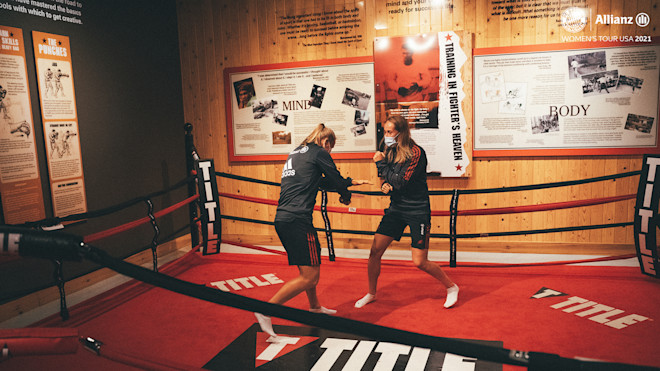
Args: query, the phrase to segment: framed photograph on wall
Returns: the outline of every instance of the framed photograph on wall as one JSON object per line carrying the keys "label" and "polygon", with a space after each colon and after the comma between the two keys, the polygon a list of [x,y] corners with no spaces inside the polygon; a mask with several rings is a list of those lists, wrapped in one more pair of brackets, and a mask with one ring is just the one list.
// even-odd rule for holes
{"label": "framed photograph on wall", "polygon": [[229,157],[230,161],[250,161],[283,160],[320,122],[333,129],[337,137],[337,143],[332,153],[334,158],[345,159],[371,158],[376,148],[376,126],[374,122],[374,83],[373,60],[369,57],[360,57],[329,60],[311,61],[227,68],[224,73]]}
{"label": "framed photograph on wall", "polygon": [[660,44],[625,44],[611,43],[571,43],[480,49],[474,49],[474,157],[501,156],[619,155],[624,154],[660,153],[660,145],[658,140]]}

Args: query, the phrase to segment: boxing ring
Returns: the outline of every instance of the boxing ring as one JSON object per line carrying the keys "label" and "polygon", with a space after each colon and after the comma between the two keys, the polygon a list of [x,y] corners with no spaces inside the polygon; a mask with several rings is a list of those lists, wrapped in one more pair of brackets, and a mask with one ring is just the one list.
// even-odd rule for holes
{"label": "boxing ring", "polygon": [[[294,300],[291,307],[265,303],[268,293],[248,294],[238,290],[258,286],[274,286],[282,282],[269,273],[275,267],[284,268],[283,250],[224,240],[220,234],[221,220],[273,225],[272,221],[226,215],[219,207],[219,197],[275,206],[274,200],[218,192],[217,182],[225,178],[277,187],[279,183],[215,172],[211,160],[201,160],[188,138],[189,168],[192,175],[167,189],[102,210],[55,220],[51,219],[19,226],[0,226],[4,240],[3,255],[38,257],[55,261],[58,270],[67,261],[89,260],[134,280],[69,310],[66,305],[63,279],[57,282],[61,296],[61,312],[22,329],[0,329],[0,369],[27,369],[41,361],[67,357],[67,362],[85,357],[81,364],[95,364],[89,354],[101,360],[96,369],[144,369],[167,370],[214,369],[280,369],[271,362],[249,360],[239,366],[230,366],[229,356],[216,357],[202,361],[178,362],[176,356],[162,357],[156,344],[148,348],[154,352],[135,352],[116,343],[105,343],[102,334],[81,333],[79,329],[142,296],[155,295],[153,288],[163,289],[148,301],[158,311],[159,297],[166,303],[170,292],[187,297],[186,313],[208,310],[216,314],[231,311],[245,328],[233,329],[239,322],[228,326],[237,334],[223,351],[233,347],[240,337],[251,331],[259,349],[259,339],[263,340],[251,312],[259,312],[285,321],[276,332],[326,340],[317,346],[301,369],[350,369],[352,364],[369,365],[362,369],[424,370],[432,364],[433,354],[444,354],[445,369],[451,369],[450,355],[461,356],[463,364],[454,369],[496,370],[525,368],[529,370],[660,370],[660,358],[652,355],[660,336],[653,317],[659,315],[657,278],[658,258],[655,238],[659,193],[655,188],[657,158],[645,156],[643,170],[577,181],[492,189],[430,191],[430,196],[451,195],[449,210],[432,211],[432,215],[449,217],[449,233],[432,233],[430,237],[450,240],[449,267],[458,270],[457,277],[486,276],[485,269],[526,269],[518,281],[506,283],[514,286],[537,277],[560,283],[562,274],[589,287],[589,280],[602,275],[608,282],[641,285],[648,291],[637,297],[648,297],[653,312],[611,319],[623,310],[610,308],[608,316],[588,318],[621,331],[646,326],[641,334],[656,334],[646,339],[623,338],[623,342],[636,341],[641,362],[620,362],[590,359],[589,355],[564,356],[539,349],[509,349],[489,339],[467,341],[446,336],[437,336],[423,326],[417,331],[399,328],[383,313],[360,315],[330,316],[296,308],[300,303]],[[483,264],[457,261],[457,241],[463,239],[608,228],[634,226],[637,254],[526,264]],[[518,213],[573,208],[617,202],[637,198],[635,220],[629,222],[520,231],[467,234],[456,233],[461,216]],[[460,195],[542,189],[631,177],[640,175],[638,194],[515,207],[463,210],[458,207]],[[150,223],[154,233],[152,243],[153,268],[149,269],[112,257],[94,245],[97,241]],[[192,248],[181,258],[158,268],[156,250],[159,243],[158,218],[187,206],[191,217],[190,228]],[[332,276],[355,271],[366,273],[365,260],[335,256],[332,233],[372,235],[374,232],[330,227],[328,213],[338,213],[379,216],[384,210],[327,206],[327,195],[323,194],[321,205],[316,208],[323,214],[324,227],[316,229],[326,234],[327,258],[322,270],[330,270]],[[40,227],[65,221],[102,216],[143,202],[149,206],[147,216],[88,236],[78,236],[59,231],[44,231]],[[244,268],[252,264],[266,273],[238,279],[218,281],[208,284],[209,280],[185,279],[186,275],[202,266],[216,266],[216,271]],[[588,266],[564,267],[578,263],[593,263],[635,258],[642,272],[631,275],[631,269],[610,268],[604,273]],[[155,213],[150,199],[187,185],[190,196]],[[226,244],[263,253],[249,257],[222,251]],[[584,318],[579,312],[596,303],[585,299],[569,310],[556,303],[555,307]],[[407,273],[407,263],[383,260],[383,269]],[[402,347],[412,351],[393,360],[385,367],[387,350],[400,351]],[[374,349],[361,361],[357,355],[360,348],[377,349],[384,347],[377,356]],[[174,348],[186,353],[194,349],[195,340],[189,339],[189,344],[180,344]],[[534,297],[553,296],[551,287],[543,287]],[[460,306],[441,315],[462,318]],[[337,334],[349,334],[340,343],[358,345],[338,348]],[[353,192],[364,196],[385,197],[379,192]],[[506,273],[494,273],[492,280],[508,280]],[[284,325],[290,323],[308,325],[305,329]],[[478,301],[462,291],[466,301]],[[330,363],[322,363],[340,349]],[[342,349],[354,355],[340,357]],[[467,321],[475,315],[471,313],[462,320]],[[272,255],[280,258],[272,265]]]}

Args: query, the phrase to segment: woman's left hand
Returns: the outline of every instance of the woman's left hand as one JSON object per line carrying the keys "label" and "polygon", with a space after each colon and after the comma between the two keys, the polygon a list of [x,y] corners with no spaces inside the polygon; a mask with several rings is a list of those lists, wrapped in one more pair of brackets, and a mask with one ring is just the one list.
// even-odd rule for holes
{"label": "woman's left hand", "polygon": [[374,154],[373,159],[374,162],[382,161],[385,157],[384,153],[380,151],[376,151]]}

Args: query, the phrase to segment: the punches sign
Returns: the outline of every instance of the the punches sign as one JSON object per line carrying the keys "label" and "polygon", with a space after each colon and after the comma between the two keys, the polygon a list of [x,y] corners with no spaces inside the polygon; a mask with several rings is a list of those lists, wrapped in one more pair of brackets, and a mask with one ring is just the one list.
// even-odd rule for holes
{"label": "the punches sign", "polygon": [[221,229],[221,218],[219,206],[219,198],[213,160],[200,160],[195,162],[195,167],[197,174],[197,180],[200,205],[200,215],[202,239],[202,255],[218,254],[220,249]]}
{"label": "the punches sign", "polygon": [[660,194],[660,156],[645,155],[640,177],[635,210],[634,223],[634,227],[635,243],[639,262],[642,273],[658,278],[660,278],[658,271],[659,266],[658,257],[658,248],[656,244],[656,229],[658,226],[658,210]]}

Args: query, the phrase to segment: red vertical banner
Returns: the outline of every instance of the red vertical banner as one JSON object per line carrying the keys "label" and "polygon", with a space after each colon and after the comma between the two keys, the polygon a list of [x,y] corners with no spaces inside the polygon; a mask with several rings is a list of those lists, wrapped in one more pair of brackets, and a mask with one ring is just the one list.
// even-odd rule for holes
{"label": "red vertical banner", "polygon": [[77,114],[69,38],[65,36],[32,31],[42,117],[54,215],[58,217],[87,212],[86,195],[79,135]]}
{"label": "red vertical banner", "polygon": [[439,174],[444,177],[470,177],[471,147],[468,132],[468,121],[465,116],[463,105],[470,97],[466,95],[464,80],[469,80],[471,75],[471,47],[467,44],[469,37],[460,37],[465,33],[449,31],[443,32],[391,37],[377,37],[374,41],[374,67],[376,107],[376,121],[382,125],[391,115],[400,115],[407,119],[411,130],[411,135],[417,144],[424,148],[428,157],[428,172]]}
{"label": "red vertical banner", "polygon": [[21,29],[0,25],[0,190],[4,219],[6,224],[19,224],[29,221],[35,221],[45,218],[45,211],[39,170],[35,136],[26,66],[23,34]]}

